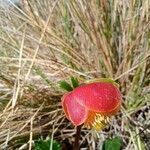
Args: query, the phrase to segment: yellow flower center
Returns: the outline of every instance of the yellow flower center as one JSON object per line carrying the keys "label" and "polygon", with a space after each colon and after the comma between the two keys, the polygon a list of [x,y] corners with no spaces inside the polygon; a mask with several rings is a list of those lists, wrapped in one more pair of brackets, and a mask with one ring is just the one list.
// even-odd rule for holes
{"label": "yellow flower center", "polygon": [[87,128],[93,128],[97,131],[99,131],[105,128],[109,121],[109,117],[108,117],[96,112],[89,112],[88,118],[87,119],[84,124]]}

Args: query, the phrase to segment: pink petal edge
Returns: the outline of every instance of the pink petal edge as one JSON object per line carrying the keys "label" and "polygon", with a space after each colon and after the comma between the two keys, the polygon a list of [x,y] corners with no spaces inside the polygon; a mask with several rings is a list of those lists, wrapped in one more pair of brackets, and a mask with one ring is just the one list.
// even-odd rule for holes
{"label": "pink petal edge", "polygon": [[76,126],[78,126],[84,123],[88,116],[88,110],[84,107],[79,104],[74,98],[72,94],[72,92],[65,94],[62,98],[62,103],[63,109],[65,113],[67,118]]}

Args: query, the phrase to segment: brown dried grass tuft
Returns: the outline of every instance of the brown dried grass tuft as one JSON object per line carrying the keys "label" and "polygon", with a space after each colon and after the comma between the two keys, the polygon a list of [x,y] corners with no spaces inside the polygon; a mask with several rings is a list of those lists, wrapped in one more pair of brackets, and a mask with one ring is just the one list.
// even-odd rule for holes
{"label": "brown dried grass tuft", "polygon": [[88,79],[99,77],[107,77],[115,79],[120,85],[124,99],[121,112],[118,114],[117,119],[113,119],[111,125],[104,131],[97,133],[84,129],[82,133],[82,146],[90,149],[94,149],[106,138],[117,134],[123,138],[123,147],[128,150],[139,149],[148,149],[150,132],[149,127],[150,106],[149,101],[150,96],[149,92],[150,74],[150,43],[149,39],[150,15],[150,5],[149,0],[114,1],[82,0],[73,1],[65,0],[49,0],[42,1],[34,0],[23,0],[19,7],[15,5],[6,8],[0,7],[0,101],[0,147],[10,149],[21,148],[25,147],[31,149],[33,140],[38,137],[49,135],[61,141],[68,139],[71,143],[74,132],[74,128],[65,120],[60,104],[61,95],[65,92],[58,87],[59,80],[67,80],[70,76],[74,76],[78,77],[81,83]]}

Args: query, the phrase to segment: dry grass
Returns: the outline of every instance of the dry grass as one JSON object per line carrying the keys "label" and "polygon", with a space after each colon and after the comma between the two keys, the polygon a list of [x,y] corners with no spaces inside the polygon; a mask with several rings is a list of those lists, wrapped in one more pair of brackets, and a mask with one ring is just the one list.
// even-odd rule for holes
{"label": "dry grass", "polygon": [[150,123],[150,37],[150,4],[149,0],[128,0],[124,1],[117,0],[113,1],[109,0],[71,0],[73,1],[65,0],[24,0],[19,7],[15,5],[7,8],[0,7],[0,101],[0,148],[15,149],[19,148],[31,149],[33,140],[41,135],[45,136],[49,135],[52,137],[61,141],[67,139],[71,142],[74,135],[74,128],[65,120],[60,104],[60,97],[64,92],[58,86],[58,82],[63,79],[67,80],[71,76],[75,76],[79,78],[80,82],[97,77],[109,77],[114,79],[119,83],[123,96],[123,101],[122,110],[105,131],[98,133],[93,131],[83,130],[82,137],[82,146],[88,149],[98,149],[98,147],[105,138],[115,135],[120,135],[123,139],[123,149],[128,150],[142,150],[149,149],[150,141],[150,131],[149,127]]}

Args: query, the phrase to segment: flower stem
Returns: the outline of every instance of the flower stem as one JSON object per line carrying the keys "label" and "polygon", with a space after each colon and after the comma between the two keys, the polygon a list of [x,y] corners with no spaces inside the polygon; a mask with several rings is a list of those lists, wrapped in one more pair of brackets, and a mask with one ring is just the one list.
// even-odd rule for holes
{"label": "flower stem", "polygon": [[80,150],[79,139],[80,139],[81,129],[82,125],[78,126],[77,125],[76,129],[75,142],[74,143],[73,150]]}

